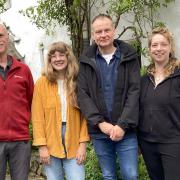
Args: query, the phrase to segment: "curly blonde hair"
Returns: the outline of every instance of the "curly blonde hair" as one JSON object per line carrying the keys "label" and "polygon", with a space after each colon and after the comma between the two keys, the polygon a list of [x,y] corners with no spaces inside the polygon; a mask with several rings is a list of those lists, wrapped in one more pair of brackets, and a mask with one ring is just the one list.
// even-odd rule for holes
{"label": "curly blonde hair", "polygon": [[66,72],[65,73],[65,77],[64,82],[65,80],[65,85],[67,93],[67,95],[71,98],[71,102],[73,106],[77,107],[77,98],[76,94],[77,90],[77,77],[79,69],[78,63],[76,58],[70,46],[63,42],[56,42],[52,44],[51,44],[48,51],[46,64],[44,69],[43,73],[51,83],[57,83],[58,77],[60,72],[59,72],[54,69],[53,68],[51,64],[51,58],[53,54],[57,51],[66,55],[68,63],[67,64]]}
{"label": "curly blonde hair", "polygon": [[[169,56],[169,60],[166,66],[164,67],[165,77],[167,77],[174,72],[174,69],[178,66],[179,68],[180,64],[178,60],[177,62],[177,58],[175,56],[175,45],[172,33],[165,27],[158,27],[154,29],[153,29],[152,33],[149,35],[148,42],[148,47],[150,48],[152,41],[153,36],[157,34],[160,34],[166,38],[171,46],[171,50]],[[149,73],[153,75],[155,74],[155,64],[152,58],[152,63],[148,66],[147,71]]]}

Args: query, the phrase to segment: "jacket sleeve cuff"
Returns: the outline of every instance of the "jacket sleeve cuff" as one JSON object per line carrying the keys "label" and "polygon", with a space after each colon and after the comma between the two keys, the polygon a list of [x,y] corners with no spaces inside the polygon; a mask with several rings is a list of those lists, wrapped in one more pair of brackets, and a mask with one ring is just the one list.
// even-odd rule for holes
{"label": "jacket sleeve cuff", "polygon": [[33,146],[38,146],[47,145],[46,140],[45,138],[37,138],[39,139],[34,139],[33,142]]}
{"label": "jacket sleeve cuff", "polygon": [[81,143],[85,142],[89,142],[90,141],[90,137],[88,136],[83,136],[85,137],[81,137],[79,141]]}
{"label": "jacket sleeve cuff", "polygon": [[119,126],[125,131],[127,131],[128,127],[128,124],[124,122],[119,122],[118,125]]}
{"label": "jacket sleeve cuff", "polygon": [[99,120],[93,124],[98,127],[98,124],[106,121],[103,119],[101,119]]}

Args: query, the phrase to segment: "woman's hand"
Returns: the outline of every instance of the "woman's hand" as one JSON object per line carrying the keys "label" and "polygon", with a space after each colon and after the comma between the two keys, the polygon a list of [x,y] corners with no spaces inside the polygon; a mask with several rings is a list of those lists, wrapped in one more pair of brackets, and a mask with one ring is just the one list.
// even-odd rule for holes
{"label": "woman's hand", "polygon": [[49,151],[47,147],[48,146],[40,146],[39,148],[39,152],[40,162],[47,165],[50,164],[50,156]]}
{"label": "woman's hand", "polygon": [[85,143],[81,143],[80,142],[79,147],[77,151],[76,157],[77,163],[78,165],[82,164],[85,160],[86,158],[86,143],[84,142]]}

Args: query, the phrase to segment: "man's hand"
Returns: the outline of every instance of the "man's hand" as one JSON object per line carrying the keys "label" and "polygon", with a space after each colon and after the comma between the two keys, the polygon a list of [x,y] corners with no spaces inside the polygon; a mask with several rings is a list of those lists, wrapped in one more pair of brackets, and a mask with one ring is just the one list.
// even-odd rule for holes
{"label": "man's hand", "polygon": [[110,139],[113,141],[117,141],[122,140],[125,133],[125,132],[120,126],[116,125],[114,126],[113,126],[112,130],[110,132]]}
{"label": "man's hand", "polygon": [[113,125],[112,124],[105,122],[101,122],[103,123],[99,123],[98,126],[102,132],[108,135],[110,135],[111,129],[112,131]]}

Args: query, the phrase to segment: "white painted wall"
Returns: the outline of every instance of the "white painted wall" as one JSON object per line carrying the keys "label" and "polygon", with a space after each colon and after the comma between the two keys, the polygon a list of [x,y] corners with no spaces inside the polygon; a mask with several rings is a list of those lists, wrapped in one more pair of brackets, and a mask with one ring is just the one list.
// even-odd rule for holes
{"label": "white painted wall", "polygon": [[[160,22],[164,22],[170,31],[173,33],[175,41],[176,47],[176,57],[180,60],[180,19],[180,0],[175,0],[175,2],[170,3],[167,8],[161,8],[159,13],[158,20]],[[121,33],[125,26],[126,27],[127,27],[131,21],[131,16],[128,14],[124,14],[126,15],[121,16],[121,18],[117,28],[117,35]],[[94,11],[92,14],[92,18],[95,16],[99,13],[105,13],[108,8],[106,7],[98,8],[98,3],[94,9]],[[126,33],[125,32],[121,38],[121,39],[127,41],[130,39],[132,39],[132,34],[131,30],[128,30]],[[142,65],[146,65],[149,64],[149,59],[144,57],[142,57]],[[141,39],[142,41],[143,47],[147,47],[147,39]],[[104,0],[105,4],[106,6],[107,4],[105,3],[109,0]]]}
{"label": "white painted wall", "polygon": [[[175,53],[177,58],[178,59],[180,60],[180,27],[180,2],[179,0],[175,0],[175,2],[170,3],[167,8],[161,8],[159,14],[159,21],[164,22],[166,26],[173,34],[173,35],[175,42],[176,49]],[[149,64],[148,59],[142,57],[143,60],[142,65],[146,65]],[[144,39],[143,42],[144,47],[147,47],[147,39]]]}
{"label": "white painted wall", "polygon": [[[11,0],[12,6],[9,10],[1,14],[0,19],[6,23],[10,27],[12,31],[16,36],[20,37],[21,41],[17,46],[16,44],[17,50],[22,54],[20,55],[25,55],[25,61],[29,66],[32,71],[35,82],[40,75],[41,71],[41,57],[39,48],[39,44],[42,43],[44,44],[45,54],[50,43],[61,40],[69,44],[70,44],[70,40],[67,31],[66,27],[58,27],[53,31],[57,32],[52,36],[47,36],[44,30],[39,30],[36,26],[31,24],[28,18],[17,12],[22,9],[26,9],[28,7],[36,4],[37,0]],[[179,26],[180,22],[180,1],[176,0],[175,3],[170,4],[167,9],[161,9],[160,14],[160,21],[164,21],[173,33],[176,41],[177,51],[177,56],[180,60],[180,36],[177,36],[180,34],[180,30]],[[126,17],[123,18],[119,27],[119,32],[123,28],[123,24],[126,23]],[[130,35],[126,34],[126,36],[121,37],[125,40],[128,39]],[[148,43],[144,40],[144,47]]]}
{"label": "white painted wall", "polygon": [[70,41],[65,27],[59,27],[57,26],[55,30],[54,29],[55,33],[53,36],[47,36],[44,30],[39,30],[36,26],[31,24],[28,18],[19,13],[19,10],[24,9],[28,7],[36,4],[37,0],[11,0],[11,4],[12,4],[11,8],[6,11],[0,15],[0,19],[4,22],[5,22],[7,26],[9,26],[11,30],[15,35],[21,39],[20,43],[15,45],[18,50],[23,57],[25,54],[25,61],[31,69],[35,82],[41,73],[41,62],[39,44],[43,42],[45,50],[45,54],[46,54],[49,44],[56,41],[64,41],[70,45]]}
{"label": "white painted wall", "polygon": [[162,21],[166,22],[167,27],[170,29],[173,34],[175,40],[176,48],[176,54],[178,59],[180,60],[180,1],[178,0],[176,0],[175,3],[170,4],[167,8],[161,9],[160,18]]}

